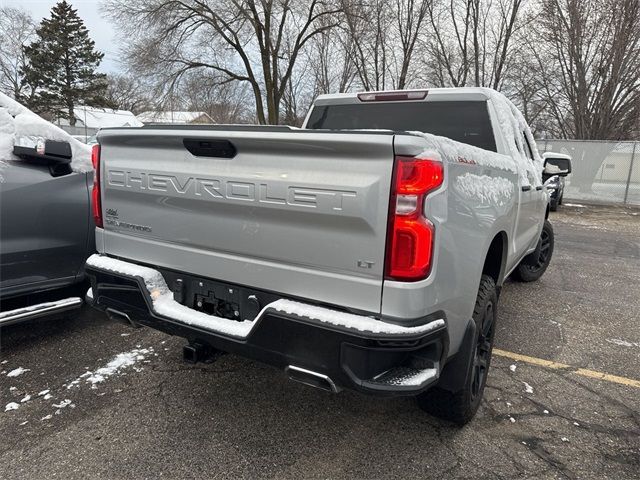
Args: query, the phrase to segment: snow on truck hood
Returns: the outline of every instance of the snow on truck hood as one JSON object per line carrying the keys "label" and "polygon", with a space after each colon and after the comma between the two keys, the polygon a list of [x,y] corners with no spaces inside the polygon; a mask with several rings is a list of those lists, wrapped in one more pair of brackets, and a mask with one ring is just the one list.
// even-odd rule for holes
{"label": "snow on truck hood", "polygon": [[[5,94],[0,93],[0,162],[17,159],[13,153],[13,147],[16,145],[30,147],[35,147],[39,139],[63,141],[70,142],[73,156],[71,164],[72,170],[80,172],[87,172],[92,170],[91,157],[91,147],[77,140],[60,128],[45,120]],[[6,163],[0,163],[0,179],[2,179],[2,167],[6,168]]]}

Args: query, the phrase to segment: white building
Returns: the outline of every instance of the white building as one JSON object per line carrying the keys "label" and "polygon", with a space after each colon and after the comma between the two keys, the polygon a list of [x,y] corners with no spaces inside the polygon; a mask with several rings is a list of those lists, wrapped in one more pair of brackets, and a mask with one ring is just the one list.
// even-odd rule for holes
{"label": "white building", "polygon": [[[118,110],[85,106],[74,107],[74,114],[76,118],[76,127],[92,129],[96,129],[111,127],[139,127],[144,125],[140,122],[132,112],[124,110]],[[61,126],[69,126],[69,119],[60,119],[57,123]]]}
{"label": "white building", "polygon": [[211,117],[205,112],[179,111],[147,111],[138,115],[137,118],[146,125],[179,124],[211,124],[215,123]]}

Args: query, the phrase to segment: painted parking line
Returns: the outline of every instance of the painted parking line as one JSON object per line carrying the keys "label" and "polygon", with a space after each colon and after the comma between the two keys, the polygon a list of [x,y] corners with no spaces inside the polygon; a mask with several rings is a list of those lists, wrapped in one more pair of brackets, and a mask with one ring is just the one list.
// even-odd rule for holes
{"label": "painted parking line", "polygon": [[640,380],[637,380],[587,369],[579,368],[569,365],[529,356],[493,348],[494,355],[546,368],[560,370],[567,370],[568,372],[590,378],[593,378],[632,387],[640,388]]}

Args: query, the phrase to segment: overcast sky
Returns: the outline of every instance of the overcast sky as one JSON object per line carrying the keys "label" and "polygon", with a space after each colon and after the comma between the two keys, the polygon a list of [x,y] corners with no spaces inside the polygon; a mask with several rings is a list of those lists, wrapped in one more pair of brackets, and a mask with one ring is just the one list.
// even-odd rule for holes
{"label": "overcast sky", "polygon": [[[102,17],[98,9],[99,0],[66,0],[77,10],[78,14],[88,28],[90,37],[95,41],[97,49],[105,54],[99,70],[105,73],[115,72],[119,70],[117,59],[118,46],[115,42],[115,33],[108,19]],[[55,0],[0,0],[0,5],[21,8],[30,12],[37,24],[45,17],[50,17],[50,10],[58,2]]]}

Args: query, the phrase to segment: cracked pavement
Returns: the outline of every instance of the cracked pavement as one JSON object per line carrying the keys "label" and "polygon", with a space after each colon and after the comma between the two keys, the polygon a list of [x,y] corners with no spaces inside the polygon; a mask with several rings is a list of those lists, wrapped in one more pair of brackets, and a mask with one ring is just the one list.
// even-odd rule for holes
{"label": "cracked pavement", "polygon": [[[185,365],[180,358],[183,340],[148,329],[130,329],[86,308],[77,316],[3,328],[0,339],[0,464],[0,478],[195,478],[202,477],[227,478],[556,478],[563,479],[640,478],[640,388],[579,376],[567,370],[552,370],[494,355],[484,400],[476,419],[462,430],[423,414],[410,398],[378,399],[347,391],[334,395],[287,381],[279,370],[227,354],[211,365]],[[556,231],[556,248],[552,264],[542,279],[534,284],[506,283],[501,298],[496,348],[638,380],[640,372],[640,211],[618,207],[562,207],[551,219]],[[105,367],[117,354],[146,350],[130,364],[96,385],[84,380],[68,387],[85,372]],[[21,366],[29,371],[10,378],[7,373]],[[9,402],[18,403],[18,409],[3,412]]]}

